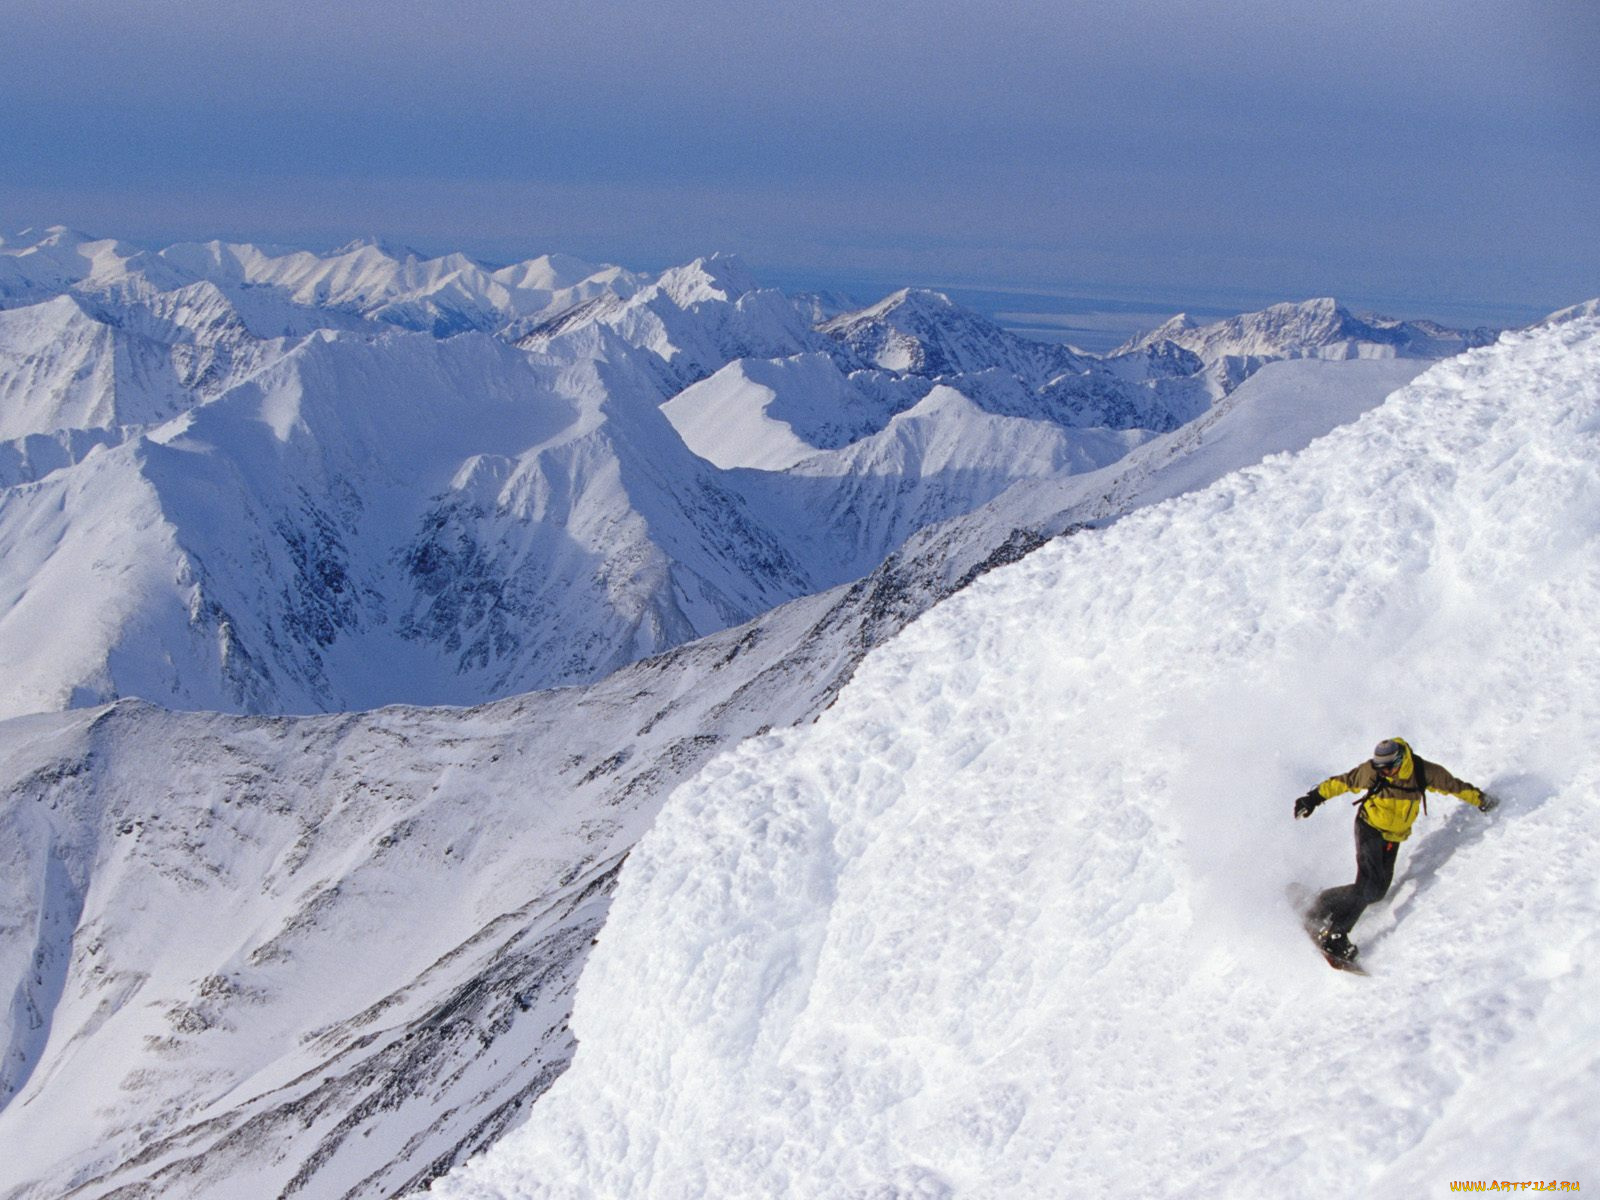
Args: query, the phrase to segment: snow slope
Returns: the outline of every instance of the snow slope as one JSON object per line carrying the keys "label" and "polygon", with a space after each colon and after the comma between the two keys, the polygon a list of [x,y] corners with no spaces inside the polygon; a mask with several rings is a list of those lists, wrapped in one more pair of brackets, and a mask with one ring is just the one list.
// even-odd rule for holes
{"label": "snow slope", "polygon": [[[1600,1032],[1592,1001],[1600,972],[1600,638],[1600,322],[1578,319],[1440,364],[1353,425],[1110,527],[1065,539],[979,581],[875,652],[817,724],[744,742],[674,794],[630,859],[572,1017],[580,1052],[524,1129],[432,1189],[440,1197],[1323,1195],[1415,1196],[1443,1193],[1451,1179],[1581,1180],[1593,1157]],[[1281,896],[1291,880],[1326,886],[1350,877],[1349,808],[1329,804],[1306,824],[1290,820],[1290,799],[1393,732],[1506,800],[1491,818],[1442,797],[1403,848],[1395,890],[1356,929],[1373,977],[1334,975],[1312,954]]]}
{"label": "snow slope", "polygon": [[661,409],[690,450],[720,467],[783,470],[822,449],[838,449],[882,429],[893,414],[913,406],[923,390],[910,381],[898,383],[866,371],[847,373],[826,353],[814,351],[776,359],[740,358],[675,395]]}
{"label": "snow slope", "polygon": [[617,672],[601,682],[467,710],[386,710],[361,716],[266,720],[164,712],[139,704],[0,723],[0,994],[0,1142],[27,1148],[0,1160],[0,1193],[6,1200],[141,1194],[226,1200],[293,1189],[307,1199],[401,1195],[497,1138],[563,1070],[575,1044],[566,1027],[574,984],[605,913],[614,865],[648,825],[666,794],[719,750],[761,729],[806,721],[829,705],[864,655],[934,603],[1055,535],[1208,481],[1270,453],[1291,450],[1375,405],[1419,364],[1292,362],[1265,369],[1198,423],[1146,443],[1111,466],[1079,478],[1018,483],[978,510],[920,531],[868,577]]}
{"label": "snow slope", "polygon": [[216,289],[205,283],[157,296],[144,295],[119,305],[114,314],[75,296],[63,296],[14,310],[0,310],[0,443],[68,430],[93,430],[156,424],[196,406],[273,359],[283,349],[282,343],[258,340],[247,332],[233,309]]}

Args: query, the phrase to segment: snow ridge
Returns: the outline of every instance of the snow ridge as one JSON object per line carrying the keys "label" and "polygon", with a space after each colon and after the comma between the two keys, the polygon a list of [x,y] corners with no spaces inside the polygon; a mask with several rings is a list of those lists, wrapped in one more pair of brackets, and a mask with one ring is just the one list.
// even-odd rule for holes
{"label": "snow ridge", "polygon": [[[1415,371],[1409,364],[1302,362],[1268,367],[1193,426],[1153,439],[1105,468],[1066,480],[1023,481],[976,511],[919,531],[867,577],[616,672],[601,682],[464,710],[390,709],[358,716],[269,720],[162,712],[141,704],[0,723],[0,904],[17,918],[0,928],[0,994],[15,997],[10,1025],[0,1024],[0,1055],[18,1099],[0,1107],[0,1138],[31,1153],[9,1159],[6,1182],[19,1194],[99,1196],[145,1186],[172,1200],[280,1193],[290,1181],[309,1198],[403,1195],[501,1136],[565,1068],[575,1045],[566,1025],[575,983],[606,910],[614,862],[634,844],[668,793],[719,750],[761,729],[803,723],[828,707],[864,656],[936,602],[1051,539],[1213,480],[1266,454],[1292,450],[1374,405]],[[105,1096],[106,1063],[116,1063],[125,1103],[82,1103],[82,1095]]]}
{"label": "snow ridge", "polygon": [[[1593,1155],[1590,1110],[1600,1046],[1588,999],[1596,988],[1600,654],[1590,615],[1600,603],[1600,323],[1580,318],[1441,363],[1353,425],[1099,532],[1062,539],[980,580],[872,654],[816,724],[744,742],[676,792],[632,855],[572,1017],[581,1048],[524,1128],[432,1189],[453,1198],[733,1195],[1075,1195],[1108,1188],[1120,1194],[1418,1196],[1453,1178],[1578,1179]],[[1326,886],[1349,878],[1348,810],[1330,805],[1308,824],[1290,820],[1289,799],[1393,732],[1506,800],[1493,817],[1442,799],[1405,847],[1395,891],[1357,926],[1372,978],[1333,976],[1307,947],[1281,895],[1291,880]]]}

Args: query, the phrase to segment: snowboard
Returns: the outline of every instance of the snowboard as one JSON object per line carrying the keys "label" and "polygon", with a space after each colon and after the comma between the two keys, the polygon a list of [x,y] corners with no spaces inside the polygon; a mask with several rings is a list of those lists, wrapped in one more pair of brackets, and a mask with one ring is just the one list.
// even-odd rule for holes
{"label": "snowboard", "polygon": [[1309,914],[1317,892],[1298,884],[1291,884],[1287,890],[1289,903],[1300,920],[1303,929],[1314,946],[1330,967],[1350,974],[1366,976],[1370,973],[1356,961],[1348,961],[1331,954],[1322,947],[1318,939],[1319,927]]}

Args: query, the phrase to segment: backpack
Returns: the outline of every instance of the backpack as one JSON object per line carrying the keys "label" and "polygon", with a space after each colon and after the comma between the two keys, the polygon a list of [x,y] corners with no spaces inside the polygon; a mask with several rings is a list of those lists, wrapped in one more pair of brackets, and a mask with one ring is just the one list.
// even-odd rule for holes
{"label": "backpack", "polygon": [[1405,781],[1400,780],[1386,781],[1380,777],[1380,782],[1354,801],[1353,805],[1363,805],[1382,788],[1387,787],[1409,792],[1416,792],[1421,805],[1422,814],[1427,816],[1427,789],[1425,783],[1427,764],[1413,749],[1411,753],[1413,772],[1411,780]]}

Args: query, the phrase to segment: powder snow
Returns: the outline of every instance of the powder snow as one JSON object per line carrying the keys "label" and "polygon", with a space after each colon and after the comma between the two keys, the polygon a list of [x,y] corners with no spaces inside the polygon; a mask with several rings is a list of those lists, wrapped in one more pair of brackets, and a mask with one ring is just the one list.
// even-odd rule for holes
{"label": "powder snow", "polygon": [[[432,1189],[454,1200],[521,1197],[1415,1196],[1442,1193],[1450,1179],[1581,1179],[1593,1160],[1600,1031],[1592,1004],[1600,961],[1600,757],[1600,324],[1590,319],[1513,336],[1435,367],[1354,424],[1188,495],[1061,541],[980,580],[875,652],[818,723],[744,742],[678,790],[632,855],[576,1002],[577,1057],[526,1127]],[[1329,972],[1282,901],[1287,883],[1329,886],[1352,876],[1348,809],[1329,804],[1308,823],[1291,820],[1291,798],[1393,734],[1505,800],[1491,817],[1441,796],[1403,849],[1394,891],[1356,927],[1370,979]]]}

